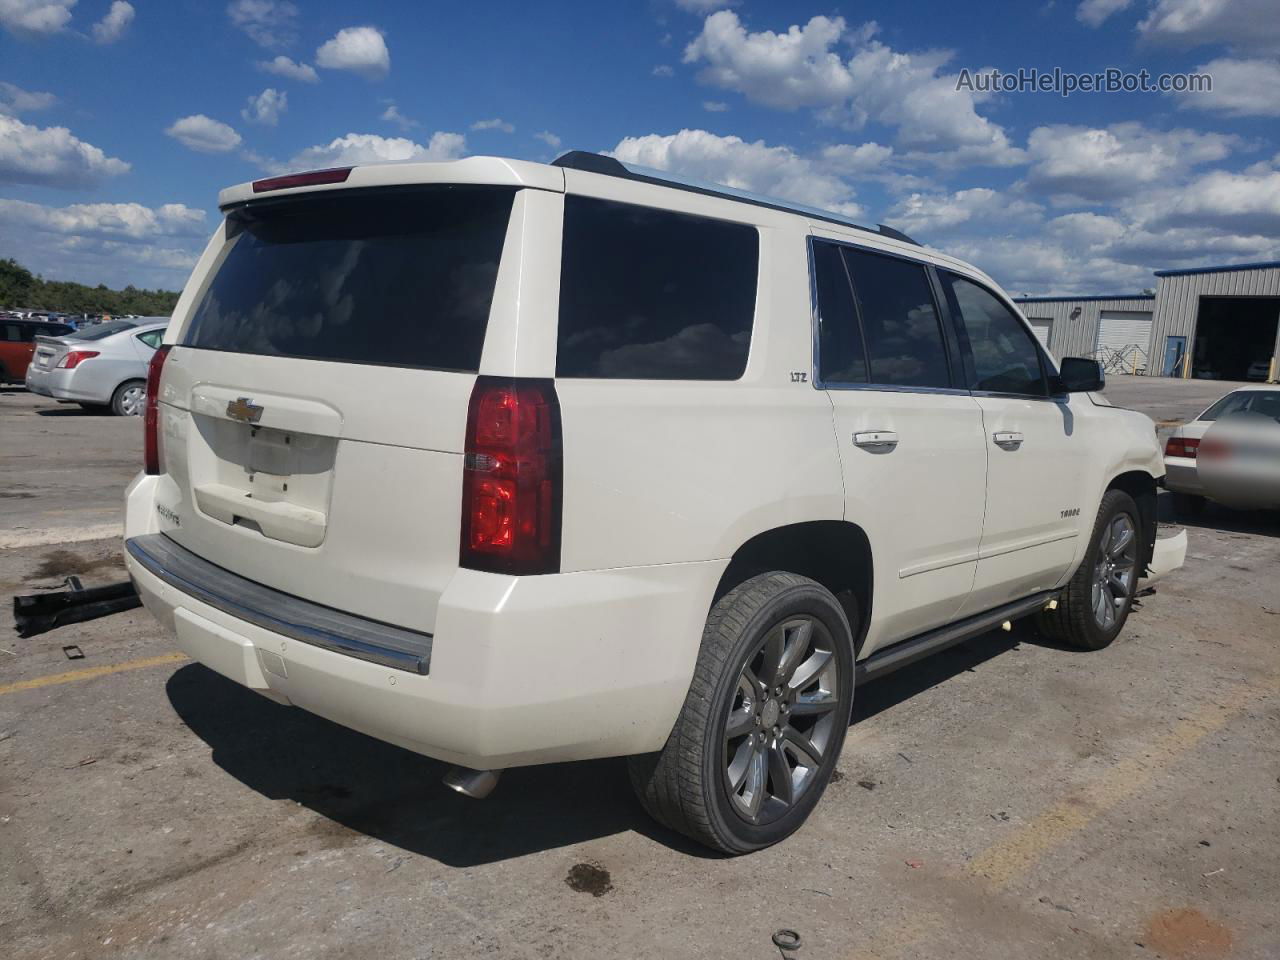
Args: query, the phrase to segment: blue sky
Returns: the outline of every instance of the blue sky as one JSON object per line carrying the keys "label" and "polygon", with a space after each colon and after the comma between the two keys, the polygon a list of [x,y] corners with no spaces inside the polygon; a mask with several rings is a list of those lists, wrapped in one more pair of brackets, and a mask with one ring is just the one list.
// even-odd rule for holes
{"label": "blue sky", "polygon": [[[318,0],[0,0],[0,256],[13,256],[49,278],[178,288],[217,220],[216,191],[228,184],[290,169],[385,159],[446,159],[484,153],[547,161],[566,148],[609,151],[629,160],[853,213],[869,223],[886,222],[980,265],[1014,293],[1112,293],[1152,287],[1152,269],[1280,258],[1280,15],[1275,0],[1040,0],[973,5],[941,0],[860,3],[664,0],[630,3],[335,3]],[[1215,81],[1211,94],[979,93],[955,90],[959,72],[1057,67],[1080,74],[1107,69],[1209,73]]]}

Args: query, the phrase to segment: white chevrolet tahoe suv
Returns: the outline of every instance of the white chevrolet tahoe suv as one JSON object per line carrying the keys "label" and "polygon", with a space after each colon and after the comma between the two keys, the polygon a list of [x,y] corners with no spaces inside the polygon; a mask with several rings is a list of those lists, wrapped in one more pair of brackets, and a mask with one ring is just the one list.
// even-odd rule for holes
{"label": "white chevrolet tahoe suv", "polygon": [[1059,372],[1008,298],[982,272],[889,230],[711,185],[680,183],[594,154],[571,153],[551,165],[478,157],[452,162],[357,166],[257,181],[221,193],[224,220],[199,260],[149,372],[145,469],[127,490],[126,561],[144,603],[194,659],[263,695],[447,763],[453,788],[483,797],[504,767],[626,755],[641,803],[661,822],[723,852],[744,853],[781,840],[801,826],[828,784],[845,738],[856,684],[1028,614],[1062,642],[1104,648],[1124,626],[1139,578],[1159,565],[1154,500],[1164,467],[1150,419],[1106,404],[1096,363],[1069,359]]}

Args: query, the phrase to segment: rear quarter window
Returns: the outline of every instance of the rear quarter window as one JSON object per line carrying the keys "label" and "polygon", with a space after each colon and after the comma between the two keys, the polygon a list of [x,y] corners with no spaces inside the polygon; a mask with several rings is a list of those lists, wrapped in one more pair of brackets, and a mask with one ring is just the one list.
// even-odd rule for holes
{"label": "rear quarter window", "polygon": [[587,378],[693,380],[734,380],[742,376],[747,362],[754,316],[759,254],[759,234],[755,227],[657,209],[572,195],[566,196],[556,376]]}
{"label": "rear quarter window", "polygon": [[498,268],[514,195],[512,188],[450,186],[374,192],[338,192],[261,202],[233,211],[228,218],[229,245],[194,310],[184,344],[195,348],[271,356],[470,372],[478,370]]}

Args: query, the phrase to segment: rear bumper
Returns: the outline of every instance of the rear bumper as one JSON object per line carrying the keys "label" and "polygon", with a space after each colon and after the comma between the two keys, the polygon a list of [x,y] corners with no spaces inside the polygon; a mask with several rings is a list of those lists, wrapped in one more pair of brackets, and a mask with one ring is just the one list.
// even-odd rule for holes
{"label": "rear bumper", "polygon": [[34,362],[28,368],[25,381],[28,390],[33,393],[61,400],[88,402],[106,402],[110,398],[105,399],[93,394],[76,389],[75,370],[55,369],[50,370],[37,367]]}
{"label": "rear bumper", "polygon": [[1196,495],[1205,495],[1205,491],[1202,483],[1199,478],[1195,459],[1178,457],[1165,457],[1165,477],[1164,484],[1165,488],[1173,492]]}
{"label": "rear bumper", "polygon": [[[710,599],[725,565],[720,561],[516,578],[458,569],[441,599],[430,642],[428,674],[396,668],[298,637],[293,630],[259,621],[150,568],[128,549],[125,562],[147,608],[175,634],[179,648],[206,666],[279,702],[290,703],[364,733],[438,759],[475,768],[495,768],[648,752],[662,747],[686,696]],[[127,494],[126,539],[156,534],[154,489],[159,478],[139,476]]]}

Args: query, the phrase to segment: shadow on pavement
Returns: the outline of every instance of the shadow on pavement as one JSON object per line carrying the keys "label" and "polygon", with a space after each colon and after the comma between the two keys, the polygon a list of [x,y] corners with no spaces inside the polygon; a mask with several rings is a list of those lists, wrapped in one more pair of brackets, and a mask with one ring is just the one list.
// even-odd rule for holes
{"label": "shadow on pavement", "polygon": [[716,855],[653,822],[640,807],[629,787],[625,761],[613,759],[508,769],[494,793],[482,802],[464,798],[439,782],[448,766],[335,724],[300,709],[278,705],[200,665],[193,664],[177,670],[167,683],[167,694],[178,715],[212,750],[213,762],[249,788],[272,799],[292,799],[340,825],[405,850],[458,868],[494,862],[633,830],[692,856],[711,857]]}
{"label": "shadow on pavement", "polygon": [[1270,537],[1280,537],[1280,511],[1264,511],[1236,510],[1211,502],[1206,502],[1199,512],[1176,511],[1174,505],[1174,498],[1166,492],[1158,498],[1158,519],[1162,522],[1174,523],[1190,528],[1231,533],[1248,534]]}

